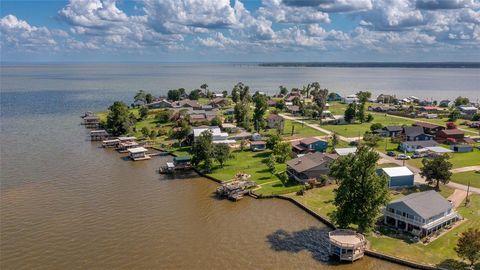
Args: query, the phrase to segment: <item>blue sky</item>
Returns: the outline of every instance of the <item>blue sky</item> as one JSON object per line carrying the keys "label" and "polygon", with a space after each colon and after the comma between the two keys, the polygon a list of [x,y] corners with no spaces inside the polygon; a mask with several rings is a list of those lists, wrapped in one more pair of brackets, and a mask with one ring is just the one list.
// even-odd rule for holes
{"label": "blue sky", "polygon": [[130,61],[179,62],[281,61],[480,61],[480,0],[151,0],[128,1],[124,0],[17,1],[5,0],[0,3],[1,59],[6,62],[126,62]]}

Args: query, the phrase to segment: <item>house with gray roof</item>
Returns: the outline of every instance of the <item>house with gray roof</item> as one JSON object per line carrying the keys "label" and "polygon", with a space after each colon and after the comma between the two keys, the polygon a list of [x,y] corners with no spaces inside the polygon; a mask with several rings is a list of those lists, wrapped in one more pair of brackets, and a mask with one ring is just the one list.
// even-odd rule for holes
{"label": "house with gray roof", "polygon": [[421,141],[432,140],[433,138],[433,136],[428,134],[425,134],[423,127],[419,126],[410,126],[408,127],[404,127],[404,132],[405,140],[408,141]]}
{"label": "house with gray roof", "polygon": [[430,235],[444,227],[453,223],[462,218],[459,214],[455,212],[453,204],[448,201],[435,191],[431,190],[423,192],[413,193],[399,199],[390,202],[384,210],[384,222],[385,224],[422,237]]}
{"label": "house with gray roof", "polygon": [[304,183],[311,179],[317,179],[321,175],[328,175],[329,171],[329,167],[332,162],[339,156],[335,154],[328,154],[317,152],[313,153],[309,153],[297,158],[287,161],[287,174],[292,178],[300,182]]}

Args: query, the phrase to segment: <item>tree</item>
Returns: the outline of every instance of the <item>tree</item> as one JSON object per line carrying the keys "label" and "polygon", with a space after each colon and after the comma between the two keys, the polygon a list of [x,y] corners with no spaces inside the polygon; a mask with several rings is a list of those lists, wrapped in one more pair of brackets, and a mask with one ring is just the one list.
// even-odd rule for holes
{"label": "tree", "polygon": [[269,157],[267,159],[266,164],[270,173],[273,174],[275,174],[276,170],[276,163],[275,156],[273,155],[269,155]]}
{"label": "tree", "polygon": [[374,118],[372,114],[368,113],[366,119],[367,122],[370,122],[374,120]]}
{"label": "tree", "polygon": [[226,161],[230,158],[231,154],[230,151],[230,147],[226,144],[220,143],[222,144],[215,144],[214,147],[214,154],[215,160],[219,163],[221,168],[223,168]]}
{"label": "tree", "polygon": [[146,118],[148,116],[148,112],[149,112],[148,108],[144,106],[142,106],[141,108],[140,106],[139,113],[140,117],[142,120]]}
{"label": "tree", "polygon": [[480,113],[475,113],[472,118],[472,121],[480,121]]}
{"label": "tree", "polygon": [[458,119],[459,119],[460,115],[460,112],[459,111],[455,109],[456,110],[453,110],[449,113],[448,120],[454,122]]}
{"label": "tree", "polygon": [[320,84],[317,82],[311,83],[311,87],[313,87],[313,98],[318,110],[318,116],[321,118],[327,102],[328,96],[328,89],[322,89],[320,88]]}
{"label": "tree", "polygon": [[457,125],[453,122],[447,122],[446,124],[446,128],[449,129],[456,129],[457,127]]}
{"label": "tree", "polygon": [[135,94],[134,98],[134,102],[136,102],[140,101],[144,103],[146,103],[146,94],[147,94],[144,90],[140,90]]}
{"label": "tree", "polygon": [[247,144],[247,141],[244,139],[243,138],[240,142],[240,150],[243,151],[244,151],[245,148]]}
{"label": "tree", "polygon": [[254,96],[253,100],[255,104],[253,119],[254,127],[257,132],[261,129],[265,128],[265,121],[264,116],[266,112],[268,107],[267,102],[267,96],[258,94]]}
{"label": "tree", "polygon": [[284,100],[280,100],[275,104],[275,108],[279,110],[281,110],[281,111],[286,109],[286,105]]}
{"label": "tree", "polygon": [[180,120],[178,124],[178,126],[175,132],[172,133],[171,137],[174,139],[178,140],[179,144],[190,134],[191,130],[191,128],[187,120]]}
{"label": "tree", "polygon": [[339,139],[337,133],[334,132],[332,135],[331,141],[332,143],[332,150],[334,149],[339,142]]}
{"label": "tree", "polygon": [[150,131],[148,127],[142,127],[141,132],[144,137],[148,137],[150,135]]}
{"label": "tree", "polygon": [[234,107],[234,114],[237,125],[247,129],[250,127],[250,119],[249,114],[250,110],[250,106],[248,101],[240,100]]}
{"label": "tree", "polygon": [[378,135],[370,133],[365,133],[363,137],[365,144],[371,147],[373,147],[377,146],[379,141],[380,141],[380,137]]}
{"label": "tree", "polygon": [[216,116],[211,120],[210,125],[213,126],[220,126],[222,123],[222,121],[220,117],[218,116]]}
{"label": "tree", "polygon": [[373,133],[376,129],[377,130],[383,129],[383,125],[380,123],[373,123],[370,127],[370,129]]}
{"label": "tree", "polygon": [[355,120],[356,110],[355,106],[356,107],[354,103],[352,103],[348,105],[347,109],[346,109],[344,114],[344,118],[346,122],[350,123]]}
{"label": "tree", "polygon": [[371,92],[367,91],[360,91],[356,94],[360,102],[360,106],[358,107],[357,114],[357,119],[362,123],[366,121],[365,109],[365,105],[368,100],[371,96]]}
{"label": "tree", "polygon": [[462,234],[457,243],[457,248],[456,246],[455,250],[460,258],[470,261],[470,266],[473,270],[473,266],[480,260],[480,230],[476,228],[470,228]]}
{"label": "tree", "polygon": [[176,90],[178,89],[172,89],[174,90],[169,90],[167,94],[169,100],[176,101],[180,100],[180,91]]}
{"label": "tree", "polygon": [[199,87],[204,90],[205,94],[206,94],[206,93],[208,86],[206,83],[204,83]]}
{"label": "tree", "polygon": [[212,136],[212,131],[208,130],[201,133],[197,138],[192,148],[192,164],[197,165],[203,161],[205,171],[210,173],[212,166],[213,149]]}
{"label": "tree", "polygon": [[291,156],[292,150],[291,144],[288,142],[281,142],[277,144],[276,144],[273,149],[273,154],[275,155],[276,159],[277,162],[281,163],[285,163],[287,159]]}
{"label": "tree", "polygon": [[380,213],[380,207],[386,204],[389,199],[389,193],[386,176],[377,174],[376,171],[376,164],[379,159],[379,154],[372,149],[366,146],[359,146],[355,155],[349,155],[340,157],[333,162],[330,167],[330,175],[338,180],[340,183],[338,188],[334,190],[335,195],[334,204],[336,208],[332,215],[333,219],[340,228],[345,228],[352,224],[357,224],[360,232],[369,230],[373,225],[377,217]]}
{"label": "tree", "polygon": [[235,85],[234,88],[233,88],[231,93],[232,101],[236,103],[240,98],[240,96],[238,88]]}
{"label": "tree", "polygon": [[275,134],[269,137],[266,142],[266,148],[269,149],[273,150],[276,145],[280,142],[281,142],[281,137],[279,135]]}
{"label": "tree", "polygon": [[441,155],[437,155],[432,159],[425,159],[427,158],[422,159],[422,163],[423,167],[421,168],[420,175],[426,178],[426,180],[429,184],[436,183],[435,189],[439,191],[439,183],[447,184],[449,181],[452,174],[449,170],[452,168],[452,164],[448,161],[450,157],[446,154]]}
{"label": "tree", "polygon": [[288,89],[282,85],[280,87],[279,85],[279,90],[280,94],[284,96],[288,94]]}
{"label": "tree", "polygon": [[463,105],[468,105],[470,102],[468,98],[467,97],[463,97],[459,96],[455,99],[455,106],[457,107]]}
{"label": "tree", "polygon": [[356,112],[356,117],[361,123],[365,122],[366,118],[365,111],[365,103],[360,103],[360,105],[358,107],[357,114]]}
{"label": "tree", "polygon": [[155,118],[158,123],[165,123],[169,122],[173,114],[172,110],[166,109],[167,110],[162,110],[157,113]]}
{"label": "tree", "polygon": [[191,100],[198,100],[200,98],[200,94],[201,90],[197,89],[193,90],[189,93],[188,98]]}
{"label": "tree", "polygon": [[132,114],[129,113],[129,108],[125,103],[120,101],[115,101],[108,109],[109,111],[107,116],[106,127],[112,134],[116,136],[125,134],[130,132],[131,128],[135,125],[136,121],[135,117],[132,118]]}
{"label": "tree", "polygon": [[152,103],[154,98],[152,94],[151,93],[147,93],[145,96],[145,100],[147,104],[150,103]]}
{"label": "tree", "polygon": [[151,130],[150,134],[149,135],[150,139],[153,140],[157,137],[158,133],[154,130]]}
{"label": "tree", "polygon": [[186,96],[186,92],[185,88],[179,88],[177,89],[181,98],[184,98]]}
{"label": "tree", "polygon": [[223,92],[222,90],[222,94],[224,98],[227,98],[228,94],[228,91],[224,90]]}
{"label": "tree", "polygon": [[365,104],[368,100],[369,99],[370,99],[372,94],[370,93],[372,92],[366,91],[358,91],[360,92],[356,92],[358,93],[356,94],[360,102],[361,103]]}

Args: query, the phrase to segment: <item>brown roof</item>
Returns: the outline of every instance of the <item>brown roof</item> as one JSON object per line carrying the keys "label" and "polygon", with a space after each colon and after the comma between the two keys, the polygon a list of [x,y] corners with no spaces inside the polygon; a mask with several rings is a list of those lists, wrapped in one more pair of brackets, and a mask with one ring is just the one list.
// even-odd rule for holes
{"label": "brown roof", "polygon": [[448,129],[440,131],[442,133],[446,135],[463,135],[464,133],[464,132],[458,129]]}
{"label": "brown roof", "polygon": [[271,114],[266,118],[269,120],[283,120],[283,117],[280,116],[276,114]]}
{"label": "brown roof", "polygon": [[263,145],[267,143],[264,141],[251,141],[250,144],[253,145]]}
{"label": "brown roof", "polygon": [[202,106],[197,102],[193,100],[188,99],[184,99],[184,100],[177,101],[173,103],[173,106],[178,107],[186,107],[184,106],[190,107],[197,108]]}
{"label": "brown roof", "polygon": [[300,139],[300,143],[308,145],[314,143],[318,141],[320,141],[320,140],[314,137],[308,137],[310,138],[305,138],[301,140]]}
{"label": "brown roof", "polygon": [[310,153],[298,158],[293,159],[289,161],[287,161],[287,165],[294,170],[298,172],[303,172],[309,170],[318,166],[324,163],[324,162],[328,162],[332,161],[338,157],[338,155],[334,154],[328,154],[317,152],[313,153]]}
{"label": "brown roof", "polygon": [[286,107],[291,111],[299,111],[299,106],[293,105],[291,106]]}
{"label": "brown roof", "polygon": [[442,126],[430,123],[422,122],[417,122],[413,125],[418,126],[419,126],[430,129],[441,128]]}
{"label": "brown roof", "polygon": [[210,103],[215,104],[221,103],[226,101],[225,98],[221,97],[217,97],[217,98],[212,99]]}

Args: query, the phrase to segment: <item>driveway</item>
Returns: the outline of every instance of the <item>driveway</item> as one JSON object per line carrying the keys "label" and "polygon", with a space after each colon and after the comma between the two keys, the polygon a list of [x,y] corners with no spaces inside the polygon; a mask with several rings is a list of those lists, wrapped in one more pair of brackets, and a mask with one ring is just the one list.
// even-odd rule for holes
{"label": "driveway", "polygon": [[467,195],[467,192],[463,190],[455,189],[454,193],[448,197],[448,201],[449,199],[455,207],[456,208],[464,201]]}

